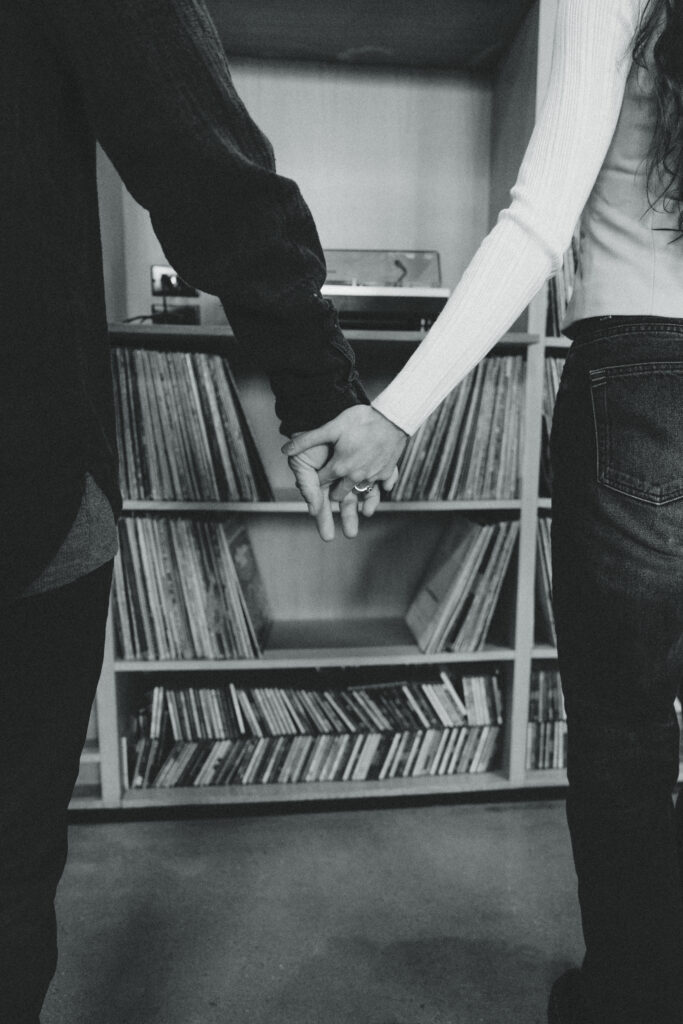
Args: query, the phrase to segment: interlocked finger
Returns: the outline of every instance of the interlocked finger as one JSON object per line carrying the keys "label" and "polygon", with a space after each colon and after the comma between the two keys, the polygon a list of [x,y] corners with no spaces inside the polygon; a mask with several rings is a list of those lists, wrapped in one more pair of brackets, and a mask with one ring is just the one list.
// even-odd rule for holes
{"label": "interlocked finger", "polygon": [[359,518],[358,514],[359,502],[356,495],[352,491],[344,496],[340,503],[340,511],[342,528],[344,535],[348,538],[354,538],[358,535],[359,525]]}
{"label": "interlocked finger", "polygon": [[381,494],[379,486],[375,484],[364,499],[361,505],[361,511],[364,517],[368,518],[372,516],[380,505],[381,499]]}
{"label": "interlocked finger", "polygon": [[330,491],[330,495],[332,499],[341,502],[346,495],[352,492],[357,483],[353,478],[344,476],[336,481]]}

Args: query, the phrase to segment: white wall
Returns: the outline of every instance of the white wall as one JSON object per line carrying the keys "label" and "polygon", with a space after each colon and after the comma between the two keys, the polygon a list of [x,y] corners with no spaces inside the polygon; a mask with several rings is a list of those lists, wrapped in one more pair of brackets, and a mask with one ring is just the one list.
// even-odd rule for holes
{"label": "white wall", "polygon": [[[487,229],[490,174],[491,85],[466,76],[232,61],[234,80],[251,114],[273,143],[280,173],[296,179],[313,213],[324,248],[393,248],[436,249],[441,253],[444,283],[454,285]],[[126,193],[123,203],[123,229],[126,257],[126,305],[128,316],[149,312],[149,265],[164,259],[145,214]]]}
{"label": "white wall", "polygon": [[100,226],[103,245],[103,262],[105,295],[108,319],[112,321],[123,319],[128,315],[124,227],[123,216],[124,196],[119,176],[101,149],[97,147],[97,171],[100,214]]}

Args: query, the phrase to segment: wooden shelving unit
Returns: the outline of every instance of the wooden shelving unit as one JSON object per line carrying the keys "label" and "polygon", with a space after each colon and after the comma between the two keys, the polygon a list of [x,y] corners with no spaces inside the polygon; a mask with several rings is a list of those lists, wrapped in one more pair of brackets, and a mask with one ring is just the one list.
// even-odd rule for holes
{"label": "wooden shelving unit", "polygon": [[[124,661],[116,657],[110,626],[97,703],[97,746],[87,749],[83,763],[99,769],[100,797],[80,796],[72,806],[135,807],[254,803],[441,795],[446,793],[497,792],[566,784],[563,771],[525,771],[530,674],[535,661],[554,661],[557,652],[534,642],[536,534],[539,514],[550,509],[550,499],[538,495],[544,356],[567,347],[566,339],[544,338],[546,312],[543,292],[498,348],[523,354],[526,365],[520,498],[514,501],[385,502],[354,543],[340,539],[328,548],[320,543],[296,496],[279,449],[281,443],[266,380],[248,366],[225,326],[156,327],[111,323],[112,343],[226,352],[236,373],[241,399],[277,501],[252,503],[126,502],[124,511],[246,516],[262,571],[269,575],[276,620],[263,657],[252,661]],[[503,764],[500,772],[359,783],[309,783],[124,791],[120,739],[134,701],[158,681],[213,685],[240,676],[314,669],[361,672],[450,664],[472,666],[480,672],[487,666],[500,666],[505,686],[506,720]],[[520,530],[507,642],[468,654],[422,655],[404,625],[403,613],[438,535],[454,515],[472,512],[518,518]],[[515,4],[515,34],[503,40],[494,64],[476,86],[488,90],[491,114],[486,175],[490,225],[506,200],[545,90],[557,0]],[[102,202],[111,245],[105,231],[105,271],[111,304],[120,319],[141,312],[126,301],[126,274],[130,286],[137,265],[159,261],[144,215],[133,210],[110,171],[105,169]],[[360,370],[370,394],[377,393],[409,356],[421,339],[420,333],[355,332],[347,333],[356,350]],[[366,588],[359,609],[348,595],[335,595],[336,571],[362,579]],[[291,560],[310,552],[293,590]],[[123,273],[106,258],[119,259],[127,247],[133,253]],[[381,583],[392,562],[401,565],[401,573]],[[482,132],[473,107],[471,127],[473,139]],[[382,247],[388,237],[386,224],[373,246]],[[323,243],[334,248],[338,239],[323,237]],[[457,223],[458,209],[444,212]],[[272,85],[265,68],[264,89]],[[468,145],[467,128],[461,144]]]}
{"label": "wooden shelving unit", "polygon": [[[424,655],[417,647],[401,615],[337,615],[277,618],[261,659],[219,661],[134,661],[115,658],[110,634],[98,698],[99,748],[90,744],[84,753],[84,762],[100,764],[102,794],[99,802],[89,794],[75,799],[73,807],[120,806],[139,807],[260,803],[412,796],[490,791],[501,792],[528,787],[564,785],[563,772],[527,772],[524,767],[529,678],[533,663],[557,658],[553,648],[533,644],[533,620],[536,524],[539,508],[550,507],[550,499],[538,498],[538,462],[540,450],[540,407],[544,352],[555,340],[525,335],[523,341],[527,362],[524,428],[524,461],[520,499],[507,501],[385,502],[372,525],[381,531],[385,522],[405,536],[426,523],[444,524],[450,516],[465,513],[496,513],[520,518],[520,551],[517,569],[514,628],[509,646],[491,644],[477,652]],[[125,791],[122,784],[120,733],[130,693],[139,695],[159,681],[208,685],[247,674],[280,673],[302,670],[412,669],[432,665],[500,666],[507,682],[508,719],[504,769],[498,772],[431,778],[401,779],[362,783],[310,783],[290,785],[264,785]],[[288,500],[248,503],[126,501],[126,513],[188,513],[221,517],[238,513],[263,526],[269,535],[289,538],[304,529],[312,553],[334,550],[319,544],[300,501]],[[192,330],[187,336],[180,330],[153,328],[121,329],[111,326],[112,341],[180,345],[233,344],[228,332]],[[361,362],[373,356],[362,339],[356,339]],[[345,559],[357,549],[340,538],[338,550]],[[518,335],[503,340],[502,348],[523,343]],[[253,393],[253,381],[247,381],[246,394]],[[400,346],[403,359],[410,353]],[[273,444],[280,444],[273,430]]]}

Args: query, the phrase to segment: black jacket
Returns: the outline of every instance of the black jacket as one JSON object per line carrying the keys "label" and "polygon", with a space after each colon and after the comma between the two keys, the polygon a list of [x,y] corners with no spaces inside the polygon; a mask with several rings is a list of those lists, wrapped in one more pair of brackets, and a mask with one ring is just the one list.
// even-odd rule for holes
{"label": "black jacket", "polygon": [[119,511],[108,343],[103,290],[95,172],[95,139],[100,141],[135,199],[147,208],[169,261],[190,284],[219,296],[238,339],[270,377],[284,433],[316,426],[365,398],[333,308],[319,294],[326,270],[315,226],[295,183],[276,174],[271,146],[249,116],[234,89],[221,43],[201,0],[2,0],[0,7],[0,525],[0,600],[9,598],[49,560],[65,534],[78,506],[85,470],[91,471]]}

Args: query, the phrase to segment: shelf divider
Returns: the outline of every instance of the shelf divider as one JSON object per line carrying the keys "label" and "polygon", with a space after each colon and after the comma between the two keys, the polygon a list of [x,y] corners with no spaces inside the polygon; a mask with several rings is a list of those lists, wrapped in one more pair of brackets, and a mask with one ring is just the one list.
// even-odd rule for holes
{"label": "shelf divider", "polygon": [[[508,705],[506,744],[505,748],[510,781],[513,785],[524,786],[526,774],[526,750],[535,609],[535,576],[542,413],[542,403],[544,380],[544,347],[540,345],[530,347],[527,352],[523,424],[524,436],[523,460],[520,468],[521,482],[521,500],[518,579],[515,618],[515,650],[512,698]],[[530,329],[536,327],[545,315],[545,300],[538,296],[529,309]]]}
{"label": "shelf divider", "polygon": [[110,598],[110,608],[107,622],[103,663],[96,695],[96,704],[100,758],[101,804],[107,807],[119,806],[121,790],[121,771],[120,742],[118,734],[118,717],[114,649],[112,602]]}

